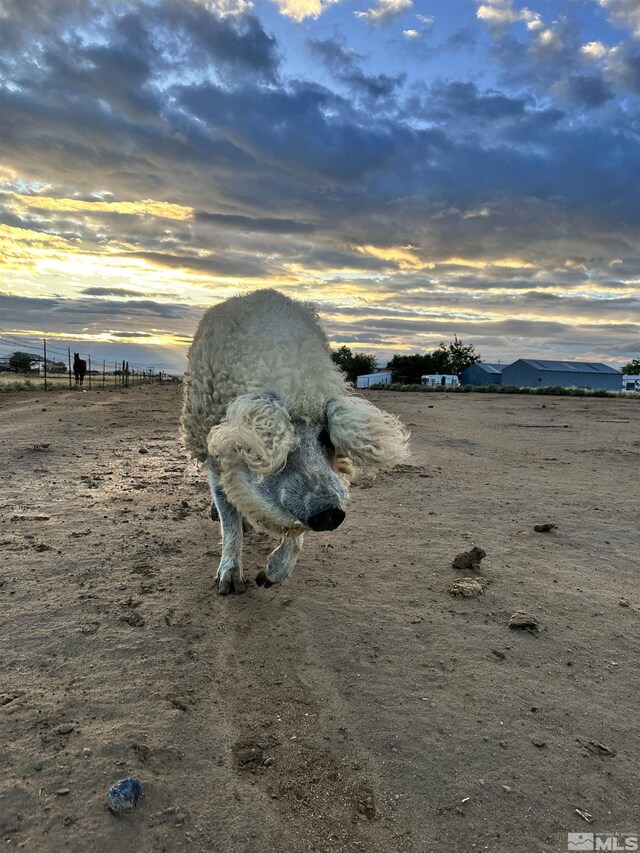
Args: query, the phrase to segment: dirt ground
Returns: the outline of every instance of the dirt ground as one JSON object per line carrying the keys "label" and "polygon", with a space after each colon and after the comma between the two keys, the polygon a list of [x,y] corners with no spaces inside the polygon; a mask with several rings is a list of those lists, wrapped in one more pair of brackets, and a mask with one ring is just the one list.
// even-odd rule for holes
{"label": "dirt ground", "polygon": [[[640,405],[634,400],[373,392],[369,397],[402,417],[413,431],[410,463],[352,490],[346,521],[335,533],[309,534],[298,566],[286,584],[265,591],[252,583],[244,596],[218,597],[213,582],[219,551],[219,526],[208,518],[209,498],[203,474],[185,463],[177,437],[181,388],[168,384],[105,392],[24,393],[0,398],[0,573],[2,676],[0,687],[0,835],[9,850],[118,853],[183,850],[222,853],[426,853],[430,851],[517,853],[567,850],[567,832],[640,832],[638,509],[640,502]],[[130,775],[143,780],[143,796],[135,812],[115,817],[106,807],[107,787]],[[251,580],[264,565],[271,542],[252,532],[245,545],[245,573]],[[453,558],[475,545],[487,554],[475,570],[452,569]],[[540,630],[509,629],[516,610],[538,619]],[[469,595],[449,593],[454,582],[471,575],[479,581],[458,585]],[[532,529],[544,522],[558,526],[545,534]]]}

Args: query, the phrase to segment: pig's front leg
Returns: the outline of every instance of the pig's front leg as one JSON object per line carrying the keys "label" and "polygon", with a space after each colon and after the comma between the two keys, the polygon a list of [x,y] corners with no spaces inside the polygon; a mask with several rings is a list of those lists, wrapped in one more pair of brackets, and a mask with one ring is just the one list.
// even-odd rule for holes
{"label": "pig's front leg", "polygon": [[226,595],[233,591],[237,594],[245,592],[246,588],[243,577],[242,568],[242,555],[243,533],[242,517],[235,507],[230,504],[218,480],[217,473],[210,463],[206,466],[213,499],[221,526],[222,540],[222,554],[216,577],[218,584],[218,594]]}
{"label": "pig's front leg", "polygon": [[256,578],[256,583],[260,586],[267,588],[276,583],[280,582],[290,575],[295,565],[303,544],[304,535],[300,535],[291,537],[285,537],[277,548],[270,555],[266,572],[264,570],[259,573]]}

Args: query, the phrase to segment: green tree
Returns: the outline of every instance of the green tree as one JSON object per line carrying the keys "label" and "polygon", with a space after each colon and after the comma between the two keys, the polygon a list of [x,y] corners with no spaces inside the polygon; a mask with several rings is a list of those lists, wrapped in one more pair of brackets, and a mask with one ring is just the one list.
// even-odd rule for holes
{"label": "green tree", "polygon": [[9,357],[9,365],[12,371],[22,373],[31,371],[33,369],[33,365],[38,363],[40,360],[39,356],[29,353],[17,351]]}
{"label": "green tree", "polygon": [[394,355],[392,359],[388,362],[387,366],[393,373],[393,378],[395,382],[406,384],[420,384],[421,376],[428,373],[437,372],[434,368],[433,357],[429,354],[424,354],[416,353],[411,355]]}
{"label": "green tree", "polygon": [[464,345],[454,334],[454,340],[448,344],[441,343],[438,348],[430,353],[421,354],[417,353],[410,355],[394,355],[386,366],[394,372],[394,381],[409,384],[419,384],[423,375],[434,374],[458,374],[468,366],[481,361],[480,356],[476,353],[473,345]]}
{"label": "green tree", "polygon": [[331,358],[343,371],[351,383],[355,384],[357,376],[375,373],[377,368],[377,363],[374,355],[359,353],[353,353],[349,347],[343,345],[338,350],[331,353]]}
{"label": "green tree", "polygon": [[428,373],[443,374],[448,374],[452,373],[451,369],[449,348],[442,342],[437,349],[431,354],[432,364],[432,368]]}
{"label": "green tree", "polygon": [[332,352],[331,355],[332,360],[345,372],[347,367],[351,362],[353,354],[350,348],[344,345],[337,350]]}
{"label": "green tree", "polygon": [[476,353],[473,344],[465,345],[458,339],[457,335],[454,335],[454,341],[450,343],[448,348],[449,360],[448,366],[449,368],[448,373],[458,375],[465,369],[473,364],[481,362],[481,357]]}
{"label": "green tree", "polygon": [[628,363],[621,368],[623,375],[640,375],[640,359],[634,359]]}

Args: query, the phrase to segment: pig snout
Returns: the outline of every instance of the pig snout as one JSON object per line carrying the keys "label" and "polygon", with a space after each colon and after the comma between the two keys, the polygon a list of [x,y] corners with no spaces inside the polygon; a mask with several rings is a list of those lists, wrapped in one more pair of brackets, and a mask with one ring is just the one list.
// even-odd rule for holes
{"label": "pig snout", "polygon": [[337,506],[329,506],[315,513],[308,518],[307,523],[308,527],[314,531],[330,531],[335,529],[345,520],[345,512]]}

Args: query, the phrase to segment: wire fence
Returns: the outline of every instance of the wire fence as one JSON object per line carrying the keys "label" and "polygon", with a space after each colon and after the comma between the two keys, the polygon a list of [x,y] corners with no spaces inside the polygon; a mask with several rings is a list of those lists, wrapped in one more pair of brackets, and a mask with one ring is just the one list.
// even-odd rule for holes
{"label": "wire fence", "polygon": [[83,390],[115,388],[165,381],[168,375],[152,364],[131,363],[127,360],[117,361],[108,360],[83,349],[81,345],[65,346],[59,340],[26,338],[0,329],[0,389],[23,385],[27,387],[42,388],[46,391],[56,388],[79,388]]}

